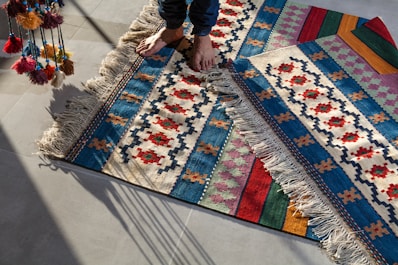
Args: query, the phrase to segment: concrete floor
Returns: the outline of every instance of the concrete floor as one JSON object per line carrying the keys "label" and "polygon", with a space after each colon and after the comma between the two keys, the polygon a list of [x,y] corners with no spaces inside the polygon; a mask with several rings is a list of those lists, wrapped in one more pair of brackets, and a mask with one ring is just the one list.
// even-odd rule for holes
{"label": "concrete floor", "polygon": [[[17,58],[0,52],[0,265],[69,265],[86,264],[90,265],[153,264],[299,264],[305,265],[318,264],[332,264],[314,242],[241,221],[132,186],[111,178],[59,161],[49,161],[35,154],[37,150],[35,142],[52,123],[51,113],[61,112],[68,98],[81,94],[81,82],[96,76],[102,59],[113,47],[142,9],[146,0],[124,0],[114,1],[92,0],[69,0],[63,10],[65,21],[62,27],[67,48],[73,52],[76,74],[67,78],[63,89],[54,89],[50,86],[34,86],[23,76],[18,76],[10,67]],[[348,0],[344,1],[322,0],[297,0],[303,3],[314,5],[369,18],[381,16],[393,34],[394,39],[398,42],[398,27],[395,17],[398,6],[398,0]],[[8,34],[5,13],[0,11],[0,44],[2,48]]]}

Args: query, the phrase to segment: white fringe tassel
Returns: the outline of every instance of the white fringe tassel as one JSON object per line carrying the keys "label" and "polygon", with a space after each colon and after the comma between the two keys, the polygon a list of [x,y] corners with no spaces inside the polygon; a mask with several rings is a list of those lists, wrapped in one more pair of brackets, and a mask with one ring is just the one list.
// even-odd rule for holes
{"label": "white fringe tassel", "polygon": [[227,112],[256,154],[256,156],[261,158],[266,168],[277,183],[281,185],[283,192],[288,195],[299,212],[306,217],[311,217],[309,225],[314,227],[313,231],[321,240],[321,246],[332,260],[339,264],[365,265],[374,264],[374,261],[369,255],[362,244],[355,236],[355,232],[350,231],[347,225],[341,220],[337,218],[338,214],[330,203],[324,199],[321,192],[311,178],[306,174],[304,170],[298,162],[290,157],[289,152],[284,145],[250,103],[244,100],[245,96],[233,80],[233,74],[226,69],[217,69],[202,77],[207,80],[207,88],[212,91],[229,95],[238,96],[234,100],[223,103]]}
{"label": "white fringe tassel", "polygon": [[145,7],[139,16],[130,26],[129,31],[120,38],[117,47],[105,57],[99,70],[99,76],[89,80],[85,83],[85,89],[90,95],[73,98],[66,107],[65,112],[56,116],[53,126],[48,130],[44,132],[42,139],[37,142],[40,152],[48,157],[59,158],[64,158],[71,145],[76,142],[82,133],[101,106],[109,96],[114,87],[139,56],[136,54],[135,50],[140,41],[152,34],[164,23],[158,14],[158,5],[156,0],[151,0],[149,4]]}

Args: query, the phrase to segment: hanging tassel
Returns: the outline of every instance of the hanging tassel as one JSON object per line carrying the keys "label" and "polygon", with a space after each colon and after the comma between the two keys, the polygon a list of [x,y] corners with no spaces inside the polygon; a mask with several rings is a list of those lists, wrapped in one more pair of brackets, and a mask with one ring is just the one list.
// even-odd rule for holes
{"label": "hanging tassel", "polygon": [[57,51],[57,62],[60,63],[64,63],[62,62],[66,59],[68,59],[72,57],[72,53],[64,50],[61,45],[60,47],[59,45],[59,49]]}
{"label": "hanging tassel", "polygon": [[17,53],[21,51],[22,51],[23,45],[22,35],[20,38],[16,37],[13,31],[12,26],[11,18],[12,17],[8,16],[8,21],[9,35],[8,39],[3,48],[3,51],[8,54]]}
{"label": "hanging tassel", "polygon": [[17,14],[16,19],[17,21],[24,29],[29,30],[34,30],[38,28],[43,22],[43,21],[35,12],[30,9],[32,8],[28,8],[28,12],[22,13]]}
{"label": "hanging tassel", "polygon": [[59,6],[62,7],[65,5],[63,1],[64,0],[59,0],[54,2],[58,2]]}
{"label": "hanging tassel", "polygon": [[74,62],[69,59],[65,58],[64,60],[63,58],[62,65],[61,63],[60,68],[67,76],[75,74],[74,73]]}
{"label": "hanging tassel", "polygon": [[19,0],[9,0],[8,2],[2,5],[2,7],[6,12],[9,17],[13,17],[13,18],[17,16],[17,14],[26,12],[26,8],[24,4]]}
{"label": "hanging tassel", "polygon": [[51,85],[56,88],[57,88],[61,87],[65,78],[66,77],[64,72],[63,72],[58,69],[56,69],[54,77],[51,82]]}
{"label": "hanging tassel", "polygon": [[54,58],[56,52],[57,54],[58,52],[58,48],[56,46],[46,43],[45,43],[43,47],[40,49],[40,53],[41,57],[46,58]]}
{"label": "hanging tassel", "polygon": [[17,53],[21,52],[23,47],[23,42],[21,38],[17,37],[12,33],[11,33],[8,38],[8,39],[3,48],[3,51],[8,54]]}
{"label": "hanging tassel", "polygon": [[46,66],[43,70],[47,76],[48,81],[49,80],[51,80],[54,78],[55,72],[55,68],[56,70],[55,66],[51,66],[48,62]]}
{"label": "hanging tassel", "polygon": [[60,15],[56,13],[50,12],[52,11],[47,10],[44,14],[43,18],[43,22],[42,27],[46,29],[50,29],[55,28],[59,25],[63,23],[63,16]]}
{"label": "hanging tassel", "polygon": [[30,6],[34,6],[36,4],[41,4],[41,5],[45,4],[46,0],[27,0],[27,2]]}
{"label": "hanging tassel", "polygon": [[64,2],[62,1],[64,0],[52,0],[51,3],[52,8],[57,8],[65,6]]}
{"label": "hanging tassel", "polygon": [[40,66],[39,66],[34,70],[30,72],[29,73],[29,77],[30,81],[34,84],[41,85],[45,85],[43,84],[48,83],[48,79],[46,74]]}
{"label": "hanging tassel", "polygon": [[34,44],[33,44],[29,39],[27,44],[23,49],[23,54],[27,55],[27,56],[31,55],[35,56],[39,54],[40,54],[40,48]]}
{"label": "hanging tassel", "polygon": [[15,70],[18,74],[21,74],[30,72],[36,69],[36,61],[30,56],[21,56],[21,58],[14,63],[11,67],[11,69]]}

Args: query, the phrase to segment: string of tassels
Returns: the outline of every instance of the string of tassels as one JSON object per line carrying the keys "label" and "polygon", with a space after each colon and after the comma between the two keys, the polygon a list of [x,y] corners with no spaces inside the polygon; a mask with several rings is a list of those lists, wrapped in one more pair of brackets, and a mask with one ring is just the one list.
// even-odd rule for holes
{"label": "string of tassels", "polygon": [[[66,51],[62,33],[61,25],[64,19],[60,13],[60,8],[64,6],[63,0],[10,0],[2,5],[2,9],[6,12],[8,19],[9,36],[3,48],[3,52],[10,54],[14,54],[21,53],[20,58],[10,67],[20,75],[27,75],[32,84],[41,85],[49,83],[53,86],[58,88],[62,86],[65,76],[74,74],[74,64],[71,59],[71,53]],[[46,37],[49,31],[52,40],[48,41]],[[42,48],[38,47],[37,42],[41,40]],[[40,33],[40,39],[35,39]],[[56,39],[59,43],[54,43]],[[16,33],[14,29],[18,29]]]}

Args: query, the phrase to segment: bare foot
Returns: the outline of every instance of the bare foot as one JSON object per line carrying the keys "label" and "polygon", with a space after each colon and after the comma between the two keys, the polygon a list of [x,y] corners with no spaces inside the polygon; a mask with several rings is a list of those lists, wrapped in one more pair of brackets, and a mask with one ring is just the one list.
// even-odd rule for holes
{"label": "bare foot", "polygon": [[164,28],[160,30],[155,34],[141,41],[137,47],[136,50],[137,53],[144,57],[147,57],[153,55],[164,47],[172,43],[181,39],[184,35],[182,25],[180,28],[176,29],[172,29]]}
{"label": "bare foot", "polygon": [[193,53],[192,62],[192,66],[194,70],[199,71],[204,70],[208,70],[214,66],[215,62],[215,52],[209,35],[203,36],[199,36],[195,35],[194,40]]}

